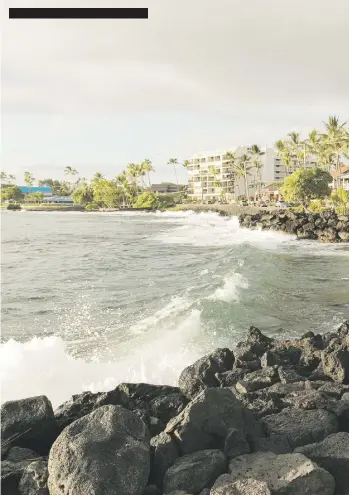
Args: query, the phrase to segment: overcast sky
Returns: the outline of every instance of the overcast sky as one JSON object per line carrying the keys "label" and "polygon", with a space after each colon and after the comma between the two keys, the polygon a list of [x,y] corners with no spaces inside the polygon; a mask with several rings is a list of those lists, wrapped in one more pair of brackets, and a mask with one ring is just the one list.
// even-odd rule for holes
{"label": "overcast sky", "polygon": [[[249,143],[272,144],[293,129],[305,132],[317,126],[331,114],[337,114],[345,121],[349,116],[349,77],[348,48],[349,0],[123,0],[25,0],[5,0],[3,7],[2,38],[2,169],[22,179],[24,170],[29,170],[38,178],[62,178],[64,166],[71,165],[78,169],[81,176],[89,177],[97,170],[112,178],[128,163],[150,158],[156,170],[152,181],[174,180],[172,169],[166,163],[170,157],[177,157],[180,161],[197,152],[226,148]],[[8,20],[8,6],[130,7],[149,7],[149,20]],[[186,178],[183,169],[179,177]]]}

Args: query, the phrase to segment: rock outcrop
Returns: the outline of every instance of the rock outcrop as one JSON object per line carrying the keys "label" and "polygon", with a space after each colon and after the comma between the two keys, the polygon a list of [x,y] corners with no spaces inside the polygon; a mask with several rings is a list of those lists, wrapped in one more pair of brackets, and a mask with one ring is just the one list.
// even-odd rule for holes
{"label": "rock outcrop", "polygon": [[40,454],[47,454],[53,442],[58,434],[58,430],[51,403],[44,395],[36,397],[13,401],[6,402],[1,409],[1,435],[2,443],[28,448]]}
{"label": "rock outcrop", "polygon": [[[226,483],[229,479],[232,483],[235,481],[248,478],[266,483],[272,494],[285,494],[296,495],[308,493],[314,495],[333,495],[335,491],[335,483],[334,479],[330,473],[313,462],[305,456],[299,453],[285,454],[277,455],[270,452],[265,452],[261,453],[255,453],[238,457],[232,460],[229,464],[229,468],[230,478],[226,477],[224,479]],[[218,478],[216,487],[221,482]]]}
{"label": "rock outcrop", "polygon": [[300,239],[309,239],[318,240],[322,242],[349,242],[349,215],[338,215],[332,210],[325,211],[321,213],[301,212],[295,212],[288,209],[286,210],[277,210],[260,212],[253,214],[243,213],[239,215],[239,222],[242,227],[251,229],[274,230],[296,235]]}
{"label": "rock outcrop", "polygon": [[43,396],[8,402],[2,406],[2,464],[1,485],[3,495],[115,495],[271,495],[282,494],[347,495],[349,482],[349,320],[335,331],[325,334],[308,332],[297,339],[278,340],[270,338],[253,326],[247,331],[246,338],[233,349],[218,349],[189,366],[181,374],[178,387],[122,383],[112,391],[94,394],[87,392],[77,395],[62,405],[53,413],[49,400]]}
{"label": "rock outcrop", "polygon": [[149,441],[147,428],[143,421],[134,414],[121,406],[108,405],[101,407],[66,427],[54,443],[50,452],[48,466],[49,477],[48,482],[49,491],[55,495],[75,494],[73,495],[99,494],[112,495],[116,493],[120,495],[141,495],[148,481],[150,465]]}

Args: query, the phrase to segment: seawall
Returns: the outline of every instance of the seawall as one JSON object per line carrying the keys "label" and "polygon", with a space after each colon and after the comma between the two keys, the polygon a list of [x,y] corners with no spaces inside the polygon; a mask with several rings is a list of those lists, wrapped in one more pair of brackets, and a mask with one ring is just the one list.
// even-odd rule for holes
{"label": "seawall", "polygon": [[229,216],[230,215],[237,216],[243,213],[254,214],[266,209],[252,206],[243,207],[238,205],[230,204],[224,204],[220,205],[216,204],[211,205],[189,204],[184,204],[182,205],[178,205],[178,209],[187,211],[189,210],[197,212],[205,212],[210,211]]}
{"label": "seawall", "polygon": [[45,205],[29,206],[24,205],[26,204],[21,204],[21,209],[26,211],[41,212],[58,212],[58,211],[62,212],[75,211],[85,211],[84,207],[83,206],[75,205]]}

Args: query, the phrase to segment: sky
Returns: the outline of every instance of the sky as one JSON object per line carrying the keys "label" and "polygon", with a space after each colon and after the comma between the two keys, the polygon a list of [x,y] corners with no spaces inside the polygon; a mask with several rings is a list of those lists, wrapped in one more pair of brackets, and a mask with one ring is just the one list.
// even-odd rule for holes
{"label": "sky", "polygon": [[[98,170],[111,179],[129,163],[150,159],[154,167],[153,182],[174,180],[173,170],[167,163],[172,156],[180,162],[196,153],[254,143],[270,146],[293,129],[306,133],[334,114],[346,121],[349,117],[349,84],[348,43],[349,0],[341,0],[108,0],[5,0],[2,4],[1,154],[2,170],[15,175],[19,183],[25,171],[30,171],[37,179],[52,178],[63,179],[66,165],[76,168],[81,176],[90,177]],[[8,20],[9,7],[149,7],[149,20]],[[181,182],[186,182],[186,170],[179,166],[178,173]]]}

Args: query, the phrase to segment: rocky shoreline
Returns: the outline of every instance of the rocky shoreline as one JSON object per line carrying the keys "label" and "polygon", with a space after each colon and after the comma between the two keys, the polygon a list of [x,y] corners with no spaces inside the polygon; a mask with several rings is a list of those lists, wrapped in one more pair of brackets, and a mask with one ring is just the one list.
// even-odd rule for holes
{"label": "rocky shoreline", "polygon": [[252,229],[271,230],[279,231],[294,235],[301,239],[309,239],[318,240],[322,242],[349,242],[349,215],[338,215],[333,211],[329,210],[321,213],[301,212],[296,212],[289,210],[275,210],[271,211],[258,212],[253,214],[243,213],[239,215],[239,222],[241,227]]}
{"label": "rocky shoreline", "polygon": [[4,403],[1,410],[2,495],[176,495],[301,495],[345,495],[349,493],[349,319],[333,333],[319,334],[308,332],[299,339],[277,340],[268,337],[252,326],[248,331],[245,339],[233,349],[218,349],[184,369],[180,375],[178,387],[123,383],[109,392],[97,393],[85,392],[74,396],[54,412],[48,397],[42,396]]}

